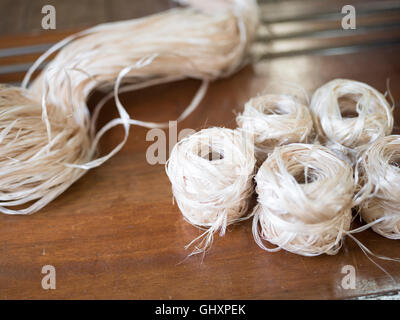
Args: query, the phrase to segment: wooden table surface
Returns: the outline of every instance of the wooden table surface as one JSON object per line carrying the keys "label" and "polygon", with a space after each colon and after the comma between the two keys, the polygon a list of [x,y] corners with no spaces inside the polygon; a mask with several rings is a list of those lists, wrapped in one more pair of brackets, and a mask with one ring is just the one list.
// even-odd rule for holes
{"label": "wooden table surface", "polygon": [[[186,259],[188,252],[183,247],[201,232],[184,221],[177,206],[173,205],[170,183],[162,165],[150,165],[146,160],[146,150],[154,141],[146,141],[147,129],[132,126],[128,142],[118,154],[102,166],[89,172],[58,198],[39,212],[30,216],[0,216],[0,299],[7,299],[295,299],[314,298],[319,299],[348,298],[369,295],[386,295],[400,290],[400,263],[377,260],[398,282],[394,282],[371,262],[351,239],[346,239],[342,250],[335,256],[304,257],[286,252],[268,253],[260,249],[253,240],[250,220],[231,227],[223,239],[216,235],[212,249],[204,258],[197,256]],[[243,109],[244,102],[266,88],[270,88],[283,81],[296,83],[304,87],[310,96],[317,87],[334,78],[347,78],[366,82],[382,92],[386,91],[386,79],[390,78],[390,88],[396,102],[400,104],[400,45],[384,45],[372,49],[337,55],[308,54],[274,57],[245,68],[234,76],[213,83],[201,105],[188,119],[178,125],[178,130],[186,128],[200,129],[211,126],[235,127],[235,114]],[[144,120],[165,121],[176,119],[189,102],[200,83],[192,79],[121,95],[132,118]],[[400,257],[400,242],[386,239],[369,230],[355,236],[374,253],[391,257]],[[5,36],[0,39],[0,49],[33,43],[46,43],[62,37],[64,32],[44,32],[39,36]],[[56,290],[44,290],[41,286],[42,277],[41,270],[44,265],[53,265],[56,269]],[[344,276],[341,271],[344,265],[353,265],[356,271],[356,289],[343,289],[341,283]],[[122,130],[116,129],[103,139],[101,150],[106,153],[122,139]],[[110,102],[101,116],[101,124],[116,116],[115,106]],[[19,82],[22,73],[0,75],[0,82]],[[22,62],[17,57],[0,60],[0,66]],[[396,108],[396,126],[398,126],[399,112]],[[99,98],[97,93],[90,103]]]}

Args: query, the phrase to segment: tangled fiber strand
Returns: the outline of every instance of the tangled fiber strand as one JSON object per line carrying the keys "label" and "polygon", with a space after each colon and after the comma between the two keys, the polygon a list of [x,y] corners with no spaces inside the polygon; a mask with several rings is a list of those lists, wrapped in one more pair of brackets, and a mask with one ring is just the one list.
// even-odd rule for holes
{"label": "tangled fiber strand", "polygon": [[393,128],[393,119],[392,108],[387,101],[385,96],[372,87],[364,83],[351,80],[337,79],[329,82],[316,90],[312,98],[310,106],[312,113],[316,130],[322,143],[344,155],[353,165],[365,146],[383,136],[390,134]]}
{"label": "tangled fiber strand", "polygon": [[253,144],[244,133],[226,128],[209,128],[200,131],[183,139],[174,146],[166,165],[166,172],[171,182],[174,197],[185,219],[191,224],[206,230],[203,234],[191,242],[187,247],[197,242],[196,247],[192,254],[203,252],[211,245],[214,233],[219,231],[222,237],[228,225],[243,220],[248,208],[248,201],[253,191],[252,179],[254,171],[255,161]]}
{"label": "tangled fiber strand", "polygon": [[292,96],[284,95],[267,94],[249,100],[245,105],[244,112],[238,115],[236,119],[239,128],[249,133],[254,140],[256,157],[260,164],[264,161],[268,154],[272,152],[275,147],[287,144],[300,142],[307,143],[311,141],[313,130],[313,124],[311,115],[308,108]]}
{"label": "tangled fiber strand", "polygon": [[[0,88],[0,118],[1,136],[0,151],[2,166],[0,177],[0,211],[7,214],[30,214],[36,212],[55,198],[90,169],[100,165],[119,151],[127,140],[131,124],[149,127],[164,126],[159,124],[131,119],[118,97],[120,85],[129,81],[130,85],[120,90],[142,88],[156,84],[187,78],[201,79],[203,83],[192,102],[178,119],[183,120],[197,107],[205,93],[210,80],[229,75],[242,66],[246,59],[247,51],[256,30],[258,19],[256,1],[250,0],[215,1],[220,3],[219,9],[212,13],[201,11],[200,0],[191,0],[192,8],[180,8],[140,19],[104,24],[73,35],[58,43],[37,60],[25,77],[22,88]],[[91,119],[86,100],[95,88],[108,88],[114,86],[113,96],[119,113],[119,118],[112,120],[95,134],[95,121],[104,102],[96,108],[96,117]],[[97,146],[102,136],[112,128],[122,124],[125,134],[123,141],[105,156],[97,157]],[[28,89],[27,88],[33,73],[49,56],[59,50],[60,51]]]}
{"label": "tangled fiber strand", "polygon": [[400,135],[390,135],[379,139],[372,143],[363,154],[359,162],[360,178],[362,187],[356,195],[355,202],[360,206],[361,212],[361,217],[371,226],[374,231],[383,236],[392,239],[400,239],[400,170],[399,166],[400,158]]}
{"label": "tangled fiber strand", "polygon": [[[256,176],[256,191],[258,195],[258,203],[253,212],[253,233],[256,243],[265,250],[272,252],[282,249],[305,256],[313,256],[325,253],[331,255],[336,254],[342,245],[342,239],[350,227],[352,217],[351,212],[354,187],[353,170],[348,163],[340,159],[329,149],[320,145],[298,144],[292,144],[285,146],[277,147],[260,168]],[[272,249],[265,246],[262,240],[266,240],[278,247]]]}

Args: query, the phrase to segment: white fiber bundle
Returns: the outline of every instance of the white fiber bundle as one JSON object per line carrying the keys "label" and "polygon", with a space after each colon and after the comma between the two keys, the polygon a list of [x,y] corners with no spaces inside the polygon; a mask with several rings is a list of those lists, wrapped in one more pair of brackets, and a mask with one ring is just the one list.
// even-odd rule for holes
{"label": "white fiber bundle", "polygon": [[[52,107],[47,108],[47,116],[51,121],[51,131],[52,137],[50,141],[47,133],[46,122],[42,120],[42,109],[40,105],[29,97],[29,92],[22,89],[4,86],[0,86],[0,152],[1,156],[0,161],[1,166],[0,177],[1,184],[0,189],[0,211],[7,214],[27,214],[37,211],[64,191],[71,184],[83,175],[84,171],[66,165],[73,162],[83,163],[90,160],[90,140],[85,129],[77,125],[73,119],[66,116],[63,112]],[[28,204],[25,208],[14,210],[7,208]]]}
{"label": "white fiber bundle", "polygon": [[297,142],[308,143],[312,137],[313,129],[313,124],[311,115],[309,109],[293,96],[287,95],[266,94],[249,100],[245,105],[243,113],[238,115],[236,119],[239,128],[250,134],[254,140],[256,157],[259,162],[264,161],[268,154],[272,152],[274,147]]}
{"label": "white fiber bundle", "polygon": [[[33,85],[32,90],[40,97],[46,92],[47,102],[73,114],[79,124],[84,125],[88,116],[86,105],[87,94],[100,85],[114,84],[122,69],[135,65],[144,58],[154,56],[153,61],[144,68],[132,68],[123,75],[138,83],[144,83],[155,78],[168,79],[172,77],[176,80],[188,77],[207,81],[229,75],[242,66],[246,51],[254,36],[258,21],[256,3],[252,0],[240,0],[230,1],[217,0],[223,9],[209,14],[190,8],[175,9],[139,19],[103,24],[82,32],[63,41],[59,46],[67,44],[59,53]],[[43,58],[39,59],[33,69],[52,51],[51,49]],[[195,6],[202,1],[190,1]],[[47,89],[42,82],[51,84]]]}
{"label": "white fiber bundle", "polygon": [[315,91],[311,101],[311,111],[314,119],[316,131],[322,143],[341,152],[346,156],[354,159],[366,145],[381,137],[391,133],[393,126],[393,121],[392,108],[384,96],[374,88],[364,83],[352,80],[336,79],[327,83]]}
{"label": "white fiber bundle", "polygon": [[[277,147],[260,168],[256,176],[256,191],[258,195],[258,203],[254,210],[253,233],[256,243],[262,248],[271,252],[283,249],[300,255],[309,256],[319,255],[324,253],[332,255],[336,254],[341,246],[343,237],[349,229],[352,217],[351,212],[354,184],[352,167],[346,162],[340,159],[330,150],[320,145],[298,144],[291,144],[286,146]],[[271,249],[266,247],[261,240],[266,240],[278,247]]]}
{"label": "white fiber bundle", "polygon": [[[57,44],[36,61],[25,77],[22,88],[1,88],[0,113],[1,142],[0,149],[2,168],[0,176],[0,211],[9,214],[29,214],[35,212],[47,204],[65,190],[89,169],[100,165],[119,151],[126,141],[132,124],[148,127],[159,127],[164,125],[131,119],[118,97],[120,84],[127,78],[131,84],[120,91],[133,90],[189,77],[203,80],[203,84],[189,106],[178,119],[182,120],[194,110],[206,92],[208,81],[231,74],[243,65],[247,56],[247,50],[254,36],[258,22],[257,7],[255,0],[214,1],[220,5],[212,12],[201,11],[201,0],[191,0],[192,8],[180,8],[135,20],[103,24],[71,36]],[[94,129],[97,116],[106,99],[97,106],[94,116],[90,116],[86,101],[95,88],[114,86],[114,91],[104,99],[114,96],[120,117],[111,121],[96,133]],[[99,141],[106,132],[117,125],[122,125],[125,132],[124,140],[107,155],[97,158],[96,152]],[[41,63],[57,50],[61,50],[34,82],[30,88],[26,89],[33,73]]]}
{"label": "white fiber bundle", "polygon": [[253,191],[252,180],[255,166],[254,149],[252,143],[244,133],[226,128],[209,128],[200,131],[183,139],[176,144],[166,165],[166,172],[171,182],[174,197],[185,219],[191,224],[208,230],[192,242],[202,239],[196,247],[195,253],[202,252],[211,245],[214,232],[220,231],[221,236],[224,235],[227,226],[236,222],[243,220],[248,208],[248,200]]}
{"label": "white fiber bundle", "polygon": [[361,206],[361,217],[369,224],[371,224],[373,230],[383,236],[392,239],[400,239],[400,139],[400,135],[390,135],[379,139],[370,145],[360,159],[360,179],[363,186],[356,196],[356,203]]}

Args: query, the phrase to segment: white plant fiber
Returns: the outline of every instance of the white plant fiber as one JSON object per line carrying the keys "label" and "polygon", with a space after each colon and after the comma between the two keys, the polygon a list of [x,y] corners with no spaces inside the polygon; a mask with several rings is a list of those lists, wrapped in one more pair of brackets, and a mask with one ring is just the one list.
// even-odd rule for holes
{"label": "white plant fiber", "polygon": [[219,231],[222,237],[225,233],[227,226],[247,218],[245,215],[247,211],[249,198],[253,191],[253,176],[255,163],[254,148],[247,135],[242,132],[225,128],[209,128],[200,131],[183,139],[175,145],[166,165],[166,172],[171,182],[174,197],[185,219],[190,223],[207,230],[190,244],[196,243],[196,248],[193,253],[203,252],[211,245],[214,233]]}
{"label": "white plant fiber", "polygon": [[312,138],[313,130],[313,121],[309,109],[293,96],[283,94],[279,95],[275,94],[266,94],[250,99],[245,105],[243,113],[238,115],[236,119],[239,128],[253,136],[257,161],[262,163],[266,159],[267,155],[273,151],[274,147],[292,143],[310,143]]}
{"label": "white plant fiber", "polygon": [[400,135],[390,135],[379,139],[372,143],[363,154],[359,162],[360,178],[360,185],[362,186],[356,196],[356,204],[360,205],[361,213],[361,217],[369,224],[371,224],[372,229],[379,234],[390,239],[400,239],[400,169],[399,165],[400,161]]}
{"label": "white plant fiber", "polygon": [[312,98],[310,106],[314,121],[316,131],[322,143],[327,146],[339,152],[353,164],[366,146],[379,138],[390,134],[393,128],[393,107],[389,104],[384,95],[372,87],[364,83],[352,80],[340,79],[335,79],[325,84],[316,90]]}
{"label": "white plant fiber", "polygon": [[[353,171],[350,165],[336,156],[332,151],[325,147],[319,145],[301,144],[295,144],[277,147],[260,168],[256,176],[256,191],[258,195],[258,203],[253,212],[253,233],[256,243],[265,250],[272,252],[282,249],[304,256],[313,256],[323,254],[335,255],[341,247],[344,235],[349,231],[352,218],[351,211],[354,188]],[[273,243],[277,248],[269,248],[264,245],[263,240]]]}
{"label": "white plant fiber", "polygon": [[[121,149],[128,138],[130,125],[140,125],[150,128],[161,127],[166,124],[141,121],[131,118],[120,101],[118,95],[121,84],[129,80],[130,86],[122,87],[121,91],[134,90],[157,84],[188,78],[202,79],[202,85],[191,103],[177,120],[183,120],[198,106],[207,89],[208,81],[229,75],[239,69],[247,60],[247,50],[254,36],[258,21],[256,1],[250,0],[237,0],[233,1],[215,0],[220,6],[211,11],[202,11],[202,1],[194,0],[189,3],[193,8],[179,8],[143,18],[100,25],[71,36],[57,44],[36,61],[25,77],[22,88],[0,87],[0,159],[2,166],[0,177],[0,212],[8,214],[31,214],[42,208],[64,191],[88,170],[102,164]],[[108,88],[114,86],[114,90],[106,99],[114,96],[120,118],[112,120],[97,132],[95,132],[97,117],[106,100],[102,101],[91,118],[86,101],[95,88]],[[108,154],[100,157],[97,154],[98,143],[104,134],[116,125],[122,125],[125,133],[124,140]],[[57,55],[32,84],[28,86],[34,71],[52,54],[59,50]]]}

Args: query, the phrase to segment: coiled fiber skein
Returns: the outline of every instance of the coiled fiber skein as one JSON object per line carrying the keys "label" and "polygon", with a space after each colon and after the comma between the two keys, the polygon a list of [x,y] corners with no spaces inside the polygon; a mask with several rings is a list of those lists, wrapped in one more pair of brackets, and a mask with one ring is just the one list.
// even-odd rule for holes
{"label": "coiled fiber skein", "polygon": [[389,104],[384,95],[372,87],[364,83],[352,80],[340,79],[336,79],[327,83],[315,91],[310,106],[318,136],[323,144],[339,152],[354,165],[357,159],[366,146],[379,138],[390,134],[393,128],[393,115],[392,108]]}
{"label": "coiled fiber skein", "polygon": [[[352,217],[351,213],[353,192],[355,187],[352,167],[345,161],[340,159],[329,149],[320,145],[300,144],[291,144],[286,146],[277,147],[260,168],[256,176],[256,191],[258,195],[258,205],[254,208],[253,233],[256,243],[265,250],[273,252],[282,249],[305,256],[313,256],[326,253],[332,255],[337,253],[341,246],[343,237],[350,228]],[[264,245],[263,239],[277,246],[274,248],[269,248]]]}
{"label": "coiled fiber skein", "polygon": [[174,197],[185,219],[191,224],[206,230],[202,235],[194,240],[191,244],[196,242],[196,248],[193,253],[203,252],[211,245],[214,233],[219,231],[222,237],[230,224],[243,220],[248,208],[248,202],[253,190],[253,177],[255,161],[253,144],[246,134],[242,132],[225,128],[208,128],[183,139],[175,145],[166,165],[166,171],[171,183]]}
{"label": "coiled fiber skein", "polygon": [[253,138],[255,146],[256,157],[260,166],[267,156],[267,155],[273,151],[275,147],[291,143],[310,143],[312,138],[313,130],[313,121],[309,109],[293,96],[288,95],[266,94],[249,100],[245,105],[243,113],[238,115],[236,120],[240,129],[245,131]]}

